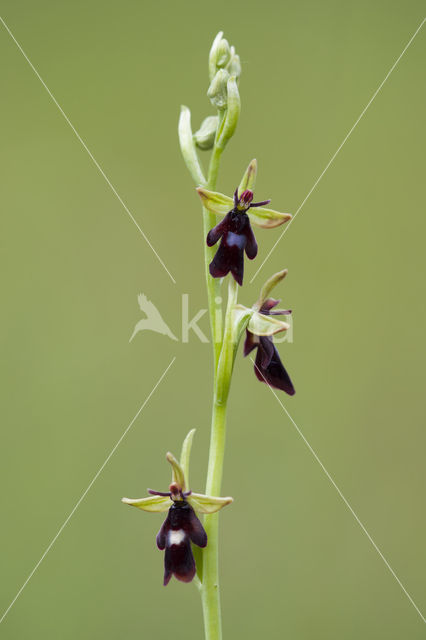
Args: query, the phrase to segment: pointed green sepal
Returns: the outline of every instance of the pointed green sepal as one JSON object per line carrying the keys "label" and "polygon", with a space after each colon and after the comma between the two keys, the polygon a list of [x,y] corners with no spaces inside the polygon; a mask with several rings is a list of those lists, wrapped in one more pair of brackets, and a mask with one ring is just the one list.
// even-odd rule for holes
{"label": "pointed green sepal", "polygon": [[288,323],[280,321],[276,317],[265,315],[255,312],[254,312],[248,324],[248,330],[253,334],[259,336],[270,336],[290,328]]}
{"label": "pointed green sepal", "polygon": [[178,132],[181,151],[186,165],[192,177],[196,183],[201,185],[206,183],[206,181],[198,157],[193,137],[191,126],[191,113],[188,107],[182,105],[178,127]]}
{"label": "pointed green sepal", "polygon": [[132,499],[124,497],[122,498],[122,502],[131,506],[133,506],[148,512],[163,512],[167,511],[170,507],[172,503],[170,497],[166,496],[150,496],[145,498],[137,499]]}
{"label": "pointed green sepal", "polygon": [[172,467],[172,482],[177,485],[177,486],[183,493],[186,489],[185,476],[182,468],[180,464],[171,452],[166,453],[166,458]]}
{"label": "pointed green sepal", "polygon": [[191,449],[192,445],[193,437],[195,433],[196,429],[192,429],[187,435],[183,443],[182,448],[180,461],[180,465],[182,469],[186,484],[189,488],[189,465]]}
{"label": "pointed green sepal", "polygon": [[262,287],[258,300],[253,307],[256,311],[260,310],[265,301],[268,299],[271,292],[279,282],[281,282],[286,276],[288,272],[288,269],[285,269],[276,273],[268,279]]}
{"label": "pointed green sepal", "polygon": [[258,207],[256,208],[250,208],[247,212],[251,223],[259,227],[267,229],[279,226],[288,221],[292,218],[292,215],[288,213],[282,213],[263,207]]}
{"label": "pointed green sepal", "polygon": [[210,212],[220,216],[225,216],[229,211],[233,209],[234,203],[232,199],[227,196],[218,192],[211,191],[206,189],[202,187],[199,187],[196,189],[202,201],[203,206]]}
{"label": "pointed green sepal", "polygon": [[191,493],[186,499],[191,505],[195,510],[201,513],[209,514],[217,512],[225,506],[233,502],[233,497],[217,497],[209,496],[202,494],[195,493]]}
{"label": "pointed green sepal", "polygon": [[240,197],[243,192],[247,190],[254,191],[257,173],[257,160],[253,159],[248,166],[245,172],[238,188],[238,197]]}

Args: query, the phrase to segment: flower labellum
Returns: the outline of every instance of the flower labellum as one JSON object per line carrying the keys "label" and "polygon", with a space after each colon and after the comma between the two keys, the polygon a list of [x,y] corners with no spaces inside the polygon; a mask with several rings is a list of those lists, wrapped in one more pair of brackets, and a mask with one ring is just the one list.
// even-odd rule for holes
{"label": "flower labellum", "polygon": [[156,538],[157,545],[160,550],[165,550],[165,561],[164,584],[166,587],[173,574],[179,581],[190,582],[195,577],[196,567],[191,547],[191,542],[202,548],[207,546],[207,535],[200,521],[189,503],[184,499],[174,501],[170,508],[167,516]]}
{"label": "flower labellum", "polygon": [[239,286],[243,284],[244,265],[244,251],[249,259],[255,259],[258,250],[257,243],[251,227],[250,220],[246,212],[252,207],[262,206],[269,203],[269,201],[253,203],[253,192],[247,188],[238,198],[238,188],[234,195],[234,207],[226,215],[223,220],[210,230],[207,236],[207,245],[211,247],[221,239],[219,248],[209,266],[210,274],[216,278],[225,277],[230,271]]}

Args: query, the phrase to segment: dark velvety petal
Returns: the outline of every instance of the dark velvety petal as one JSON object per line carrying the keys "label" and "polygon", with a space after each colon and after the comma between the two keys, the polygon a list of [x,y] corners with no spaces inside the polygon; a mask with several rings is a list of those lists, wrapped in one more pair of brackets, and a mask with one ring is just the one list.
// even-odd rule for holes
{"label": "dark velvety petal", "polygon": [[234,278],[241,287],[243,283],[244,267],[244,257],[242,252],[237,255],[235,260],[231,267],[231,272]]}
{"label": "dark velvety petal", "polygon": [[259,339],[259,347],[257,353],[256,359],[262,371],[266,369],[269,366],[274,355],[275,349],[272,339],[266,336],[260,336]]}
{"label": "dark velvety petal", "polygon": [[264,314],[265,315],[269,315],[271,311],[275,306],[279,304],[280,300],[275,299],[271,298],[267,298],[263,303],[261,308],[260,309],[260,313]]}
{"label": "dark velvety petal", "polygon": [[163,523],[156,537],[156,541],[157,545],[160,550],[164,550],[166,545],[167,537],[167,535],[170,529],[170,522],[169,513],[166,519]]}
{"label": "dark velvety petal", "polygon": [[217,242],[229,228],[229,213],[224,219],[220,221],[217,225],[210,230],[207,236],[206,241],[208,246],[210,247],[217,243]]}
{"label": "dark velvety petal", "polygon": [[264,370],[261,365],[261,358],[256,357],[256,361],[254,369],[257,377],[260,381],[265,382],[272,387],[283,391],[290,395],[294,395],[295,390],[291,380],[281,361],[278,353],[272,342],[272,344],[274,351],[272,358],[268,366]]}
{"label": "dark velvety petal", "polygon": [[195,575],[196,568],[194,559],[189,538],[187,537],[179,544],[174,544],[167,547],[165,553],[165,565],[164,584],[167,584],[172,574],[179,580],[185,582],[191,582]]}
{"label": "dark velvety petal", "polygon": [[228,254],[229,253],[226,246],[224,246],[222,242],[213,259],[209,266],[209,269],[211,276],[217,278],[226,276],[230,270],[230,260]]}
{"label": "dark velvety petal", "polygon": [[147,492],[152,495],[165,497],[167,496],[171,497],[171,492],[161,492],[150,489],[147,489]]}
{"label": "dark velvety petal", "polygon": [[249,259],[253,259],[256,257],[258,250],[258,246],[252,229],[249,220],[244,230],[244,234],[246,238],[246,246],[245,248],[246,254]]}
{"label": "dark velvety petal", "polygon": [[246,338],[244,343],[243,354],[245,358],[254,348],[258,347],[259,342],[259,338],[246,329]]}
{"label": "dark velvety petal", "polygon": [[277,300],[272,298],[269,298],[265,300],[260,309],[260,313],[267,315],[289,315],[293,312],[290,310],[274,309],[278,305],[281,300]]}
{"label": "dark velvety petal", "polygon": [[252,203],[251,202],[250,208],[255,207],[261,207],[266,205],[270,203],[271,201],[269,198],[268,200]]}
{"label": "dark velvety petal", "polygon": [[193,509],[190,518],[191,528],[189,534],[191,541],[198,546],[204,548],[207,544],[207,535],[204,529],[202,524],[196,515]]}
{"label": "dark velvety petal", "polygon": [[231,271],[237,282],[241,285],[242,283],[244,266],[243,253],[246,242],[246,237],[232,232],[228,232],[223,237],[220,245],[212,261],[209,266],[210,274],[214,277],[224,277]]}
{"label": "dark velvety petal", "polygon": [[276,309],[273,310],[269,312],[269,315],[290,315],[292,314],[292,310]]}
{"label": "dark velvety petal", "polygon": [[166,550],[164,565],[164,574],[163,585],[166,586],[169,582],[172,576],[172,566],[170,554],[169,555]]}

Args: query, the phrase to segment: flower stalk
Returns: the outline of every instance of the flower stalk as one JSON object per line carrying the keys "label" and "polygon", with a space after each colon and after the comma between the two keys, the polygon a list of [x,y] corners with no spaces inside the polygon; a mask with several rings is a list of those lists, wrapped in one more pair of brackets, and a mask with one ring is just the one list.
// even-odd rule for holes
{"label": "flower stalk", "polygon": [[[234,279],[230,278],[228,289],[228,300],[225,320],[224,335],[214,381],[214,396],[211,429],[211,435],[206,489],[206,493],[220,494],[222,480],[225,449],[227,405],[235,357],[236,341],[233,318],[238,294],[238,286]],[[204,526],[208,537],[209,543],[202,553],[203,567],[201,592],[205,629],[206,640],[220,640],[222,635],[219,583],[218,543],[219,523],[218,513],[205,516]]]}

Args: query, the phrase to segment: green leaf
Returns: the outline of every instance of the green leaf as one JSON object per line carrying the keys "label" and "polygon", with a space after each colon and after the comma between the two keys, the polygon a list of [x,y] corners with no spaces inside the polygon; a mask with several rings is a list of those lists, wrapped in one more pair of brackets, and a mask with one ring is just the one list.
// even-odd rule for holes
{"label": "green leaf", "polygon": [[245,172],[238,188],[238,196],[240,197],[245,190],[249,190],[254,191],[257,173],[257,160],[253,159],[248,166]]}
{"label": "green leaf", "polygon": [[122,498],[122,502],[131,506],[133,506],[149,512],[162,512],[167,511],[170,507],[172,503],[170,498],[166,496],[150,496],[145,498],[137,499],[132,499],[124,497]]}
{"label": "green leaf", "polygon": [[203,206],[210,212],[220,216],[225,216],[228,212],[234,208],[234,204],[233,199],[221,193],[208,190],[202,187],[197,187],[197,191],[202,201]]}
{"label": "green leaf", "polygon": [[180,461],[180,465],[183,471],[184,477],[187,485],[189,488],[189,463],[192,444],[193,437],[195,433],[196,429],[192,429],[187,435],[183,443],[182,448]]}
{"label": "green leaf", "polygon": [[250,208],[247,212],[251,222],[255,225],[262,228],[274,228],[288,221],[292,218],[292,215],[288,213],[282,213],[263,207],[258,207],[256,208]]}
{"label": "green leaf", "polygon": [[208,496],[203,494],[191,493],[187,500],[195,510],[201,513],[209,514],[217,512],[225,506],[233,502],[233,498],[229,497],[221,498],[223,497],[218,497]]}
{"label": "green leaf", "polygon": [[186,489],[185,477],[184,472],[180,464],[171,452],[166,453],[166,458],[172,467],[172,482],[176,484],[183,493]]}
{"label": "green leaf", "polygon": [[255,335],[262,336],[270,336],[290,328],[289,324],[282,321],[273,316],[269,316],[254,312],[248,324],[248,330]]}

